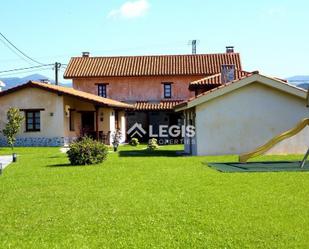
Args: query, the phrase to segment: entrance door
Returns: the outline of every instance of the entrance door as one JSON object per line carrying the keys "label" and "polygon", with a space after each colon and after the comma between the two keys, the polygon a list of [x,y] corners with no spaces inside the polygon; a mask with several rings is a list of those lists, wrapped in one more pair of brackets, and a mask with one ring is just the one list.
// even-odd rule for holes
{"label": "entrance door", "polygon": [[81,117],[82,129],[82,133],[84,137],[86,135],[92,137],[95,135],[94,118],[94,112],[82,112]]}

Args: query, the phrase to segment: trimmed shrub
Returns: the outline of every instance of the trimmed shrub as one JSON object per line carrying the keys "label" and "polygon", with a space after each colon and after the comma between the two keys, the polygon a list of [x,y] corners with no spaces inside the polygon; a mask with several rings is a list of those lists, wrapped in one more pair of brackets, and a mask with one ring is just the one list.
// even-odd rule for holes
{"label": "trimmed shrub", "polygon": [[157,148],[158,150],[159,145],[158,147],[157,139],[153,138],[149,140],[148,143],[148,149],[152,151],[156,150]]}
{"label": "trimmed shrub", "polygon": [[129,144],[132,146],[138,146],[139,144],[139,140],[136,138],[132,138]]}
{"label": "trimmed shrub", "polygon": [[71,165],[87,165],[98,164],[102,162],[106,159],[108,152],[108,147],[105,145],[88,137],[84,137],[72,143],[71,144],[67,153]]}

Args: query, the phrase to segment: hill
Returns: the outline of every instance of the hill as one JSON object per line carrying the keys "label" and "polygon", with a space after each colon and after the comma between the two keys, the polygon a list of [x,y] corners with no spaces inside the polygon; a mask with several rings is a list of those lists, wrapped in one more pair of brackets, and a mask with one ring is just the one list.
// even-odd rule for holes
{"label": "hill", "polygon": [[[23,77],[14,77],[0,78],[0,80],[4,82],[7,85],[2,89],[5,90],[23,84],[31,80],[35,81],[48,80],[53,84],[55,83],[55,81],[43,75],[39,74],[33,74]],[[59,84],[70,87],[73,85],[70,83],[61,83]]]}

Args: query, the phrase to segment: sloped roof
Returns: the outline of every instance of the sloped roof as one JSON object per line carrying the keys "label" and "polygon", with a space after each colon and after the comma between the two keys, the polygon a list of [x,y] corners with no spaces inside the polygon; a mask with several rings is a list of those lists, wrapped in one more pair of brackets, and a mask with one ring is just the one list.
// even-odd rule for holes
{"label": "sloped roof", "polygon": [[147,101],[139,101],[134,104],[134,109],[138,111],[151,110],[173,110],[174,107],[180,103],[184,101],[180,100],[166,100],[158,103],[151,103]]}
{"label": "sloped roof", "polygon": [[70,79],[74,78],[93,77],[110,77],[133,76],[153,76],[176,75],[210,75],[218,73],[221,71],[221,65],[226,64],[234,64],[237,70],[241,70],[241,62],[239,53],[222,53],[218,54],[207,54],[185,55],[169,55],[147,56],[131,56],[109,57],[72,57],[64,74],[64,78]]}
{"label": "sloped roof", "polygon": [[[209,86],[218,86],[225,83],[222,81],[221,73],[217,73],[219,74],[212,75],[199,80],[194,81],[190,83],[189,88],[190,90],[198,88],[201,88]],[[244,77],[246,77],[252,75],[252,73],[241,70],[235,70],[235,80],[238,80]]]}
{"label": "sloped roof", "polygon": [[64,87],[56,85],[52,85],[44,83],[29,81],[28,83],[12,88],[2,92],[0,92],[0,97],[5,95],[10,94],[22,89],[30,87],[42,89],[48,91],[59,94],[61,94],[73,97],[79,98],[86,101],[91,102],[95,104],[104,106],[120,108],[126,108],[133,109],[133,106],[129,104],[110,99],[101,97],[96,95],[77,90],[68,87]]}
{"label": "sloped roof", "polygon": [[286,80],[283,80],[278,78],[266,76],[258,73],[252,73],[252,74],[244,77],[238,80],[235,80],[219,86],[196,96],[189,99],[177,105],[174,109],[177,111],[181,111],[195,106],[206,102],[235,90],[242,87],[254,82],[258,82],[271,87],[287,93],[301,98],[306,99],[307,91],[301,88],[288,84]]}

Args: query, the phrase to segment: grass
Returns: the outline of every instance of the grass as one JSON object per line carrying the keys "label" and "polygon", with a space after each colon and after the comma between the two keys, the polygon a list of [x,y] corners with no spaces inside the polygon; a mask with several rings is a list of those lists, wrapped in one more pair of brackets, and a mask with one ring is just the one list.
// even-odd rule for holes
{"label": "grass", "polygon": [[[58,148],[17,148],[18,162],[6,168],[0,179],[0,248],[164,248],[309,248],[309,174],[305,172],[249,173],[220,173],[206,166],[203,162],[221,162],[236,161],[236,156],[202,157],[178,157],[175,152],[180,146],[168,146],[152,153],[144,153],[142,145],[137,148],[122,147],[120,153],[110,153],[108,160],[101,165],[69,167],[65,154],[60,153]],[[260,157],[258,160],[299,160],[302,156],[285,156],[271,157]],[[10,154],[10,149],[1,149],[0,154]]]}

